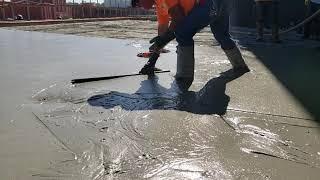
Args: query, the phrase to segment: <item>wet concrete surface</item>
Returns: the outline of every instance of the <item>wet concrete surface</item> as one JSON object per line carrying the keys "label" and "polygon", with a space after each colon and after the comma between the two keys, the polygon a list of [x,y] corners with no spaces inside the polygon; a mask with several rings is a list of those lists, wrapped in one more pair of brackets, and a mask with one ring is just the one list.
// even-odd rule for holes
{"label": "wet concrete surface", "polygon": [[[109,39],[8,30],[0,29],[1,77],[1,127],[0,174],[5,179],[13,178],[18,179],[188,179],[318,179],[320,163],[319,123],[312,112],[271,70],[273,66],[267,66],[262,52],[249,49],[242,51],[247,62],[252,71],[239,77],[227,78],[219,75],[231,69],[227,59],[219,48],[202,45],[196,47],[196,65],[195,80],[187,92],[181,91],[174,82],[175,60],[175,43],[168,46],[172,53],[162,54],[157,67],[163,69],[170,69],[171,73],[160,74],[152,78],[140,76],[74,85],[70,85],[70,80],[76,78],[136,73],[147,60],[136,57],[137,53],[149,47],[146,41]],[[293,55],[276,47],[273,51],[278,53],[285,52],[284,56],[290,59]],[[313,52],[313,47],[303,46],[304,52]]]}
{"label": "wet concrete surface", "polygon": [[[31,31],[44,32],[64,34],[75,35],[90,37],[102,37],[122,39],[147,40],[149,41],[152,38],[157,34],[157,21],[145,21],[124,20],[120,21],[107,21],[101,22],[79,23],[68,24],[48,25],[29,26],[13,27],[7,29],[15,29],[27,31]],[[209,29],[204,30],[204,31],[197,34],[195,40],[198,45],[213,44],[217,44],[214,40],[212,35],[208,33]]]}

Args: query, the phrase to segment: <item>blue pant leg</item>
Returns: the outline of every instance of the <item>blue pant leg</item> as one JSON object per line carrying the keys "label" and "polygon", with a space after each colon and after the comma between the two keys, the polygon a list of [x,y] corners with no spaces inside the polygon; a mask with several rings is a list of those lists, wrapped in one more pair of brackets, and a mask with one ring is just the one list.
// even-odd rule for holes
{"label": "blue pant leg", "polygon": [[194,44],[193,36],[199,31],[205,27],[209,25],[210,20],[209,15],[209,10],[208,6],[204,5],[200,6],[200,5],[194,7],[192,11],[187,15],[181,23],[179,23],[175,31],[176,39],[176,40],[180,46],[193,46]]}
{"label": "blue pant leg", "polygon": [[229,15],[230,14],[226,13],[217,18],[217,20],[211,22],[210,24],[211,30],[215,38],[220,44],[222,49],[224,50],[228,50],[232,49],[236,46],[234,42],[231,38],[229,31]]}

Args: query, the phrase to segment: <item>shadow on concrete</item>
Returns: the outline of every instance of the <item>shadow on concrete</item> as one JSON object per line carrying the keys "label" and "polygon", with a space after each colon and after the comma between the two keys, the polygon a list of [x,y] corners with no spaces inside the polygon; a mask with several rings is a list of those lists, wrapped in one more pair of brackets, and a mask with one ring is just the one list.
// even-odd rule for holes
{"label": "shadow on concrete", "polygon": [[305,108],[320,124],[320,47],[307,47],[308,43],[303,43],[298,46],[289,46],[287,41],[282,44],[267,47],[249,47],[248,50],[255,54],[257,57],[270,71]]}
{"label": "shadow on concrete", "polygon": [[110,109],[119,106],[123,109],[131,111],[144,110],[175,110],[184,111],[196,114],[216,114],[221,115],[225,114],[230,98],[225,92],[227,83],[241,76],[241,74],[233,74],[231,70],[225,72],[221,75],[208,81],[204,87],[197,92],[191,91],[181,91],[181,90],[175,81],[168,90],[157,83],[158,79],[156,75],[153,77],[141,82],[141,86],[136,93],[130,94],[112,91],[106,94],[102,94],[93,96],[88,99],[88,103],[93,106],[100,106],[106,109]]}

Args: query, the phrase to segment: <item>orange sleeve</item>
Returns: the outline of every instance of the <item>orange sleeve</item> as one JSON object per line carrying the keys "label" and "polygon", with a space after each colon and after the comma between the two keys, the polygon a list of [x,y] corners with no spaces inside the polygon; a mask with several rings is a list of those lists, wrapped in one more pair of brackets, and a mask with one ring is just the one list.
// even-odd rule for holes
{"label": "orange sleeve", "polygon": [[165,25],[169,23],[169,16],[168,11],[165,7],[164,9],[162,2],[164,1],[158,0],[156,6],[157,16],[158,24],[163,25]]}
{"label": "orange sleeve", "polygon": [[177,5],[178,3],[179,5],[179,0],[164,0],[165,5],[166,3],[167,9],[169,9]]}

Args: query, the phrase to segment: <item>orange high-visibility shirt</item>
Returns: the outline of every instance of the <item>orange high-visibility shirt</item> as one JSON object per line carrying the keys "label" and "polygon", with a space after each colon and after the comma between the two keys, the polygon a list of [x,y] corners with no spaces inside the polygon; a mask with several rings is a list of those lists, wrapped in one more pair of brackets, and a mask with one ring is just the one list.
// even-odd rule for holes
{"label": "orange high-visibility shirt", "polygon": [[177,5],[178,3],[183,9],[186,16],[189,12],[190,12],[197,2],[199,0],[156,0],[156,4],[158,23],[161,24],[168,24],[170,16],[168,12],[169,9]]}

